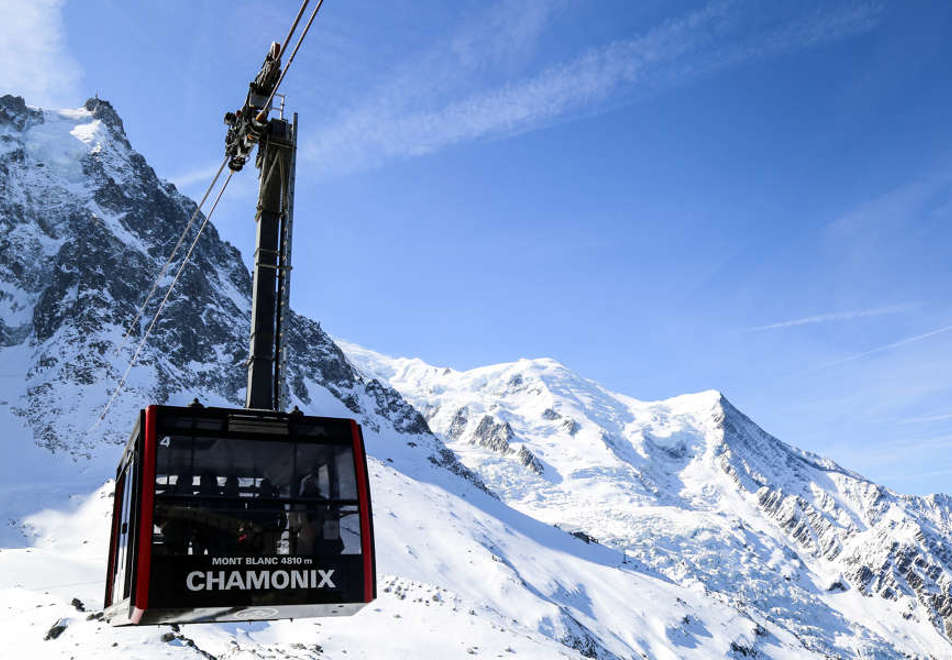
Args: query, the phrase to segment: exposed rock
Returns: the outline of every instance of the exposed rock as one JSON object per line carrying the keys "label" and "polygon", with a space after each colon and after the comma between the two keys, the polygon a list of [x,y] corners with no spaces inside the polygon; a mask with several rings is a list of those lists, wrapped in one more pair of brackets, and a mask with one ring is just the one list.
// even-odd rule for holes
{"label": "exposed rock", "polygon": [[524,445],[519,448],[517,455],[517,459],[525,466],[537,474],[542,475],[544,471],[544,467],[540,460],[536,457]]}
{"label": "exposed rock", "polygon": [[446,433],[447,436],[454,440],[458,440],[463,434],[468,424],[469,419],[468,417],[469,413],[468,408],[465,406],[458,409],[453,418]]}
{"label": "exposed rock", "polygon": [[49,628],[44,637],[44,640],[55,640],[65,631],[68,625],[66,621],[60,618],[54,625]]}
{"label": "exposed rock", "polygon": [[[896,494],[840,467],[831,461],[796,449],[770,436],[723,398],[720,403],[722,413],[715,420],[723,431],[724,443],[721,450],[721,467],[742,489],[756,493],[758,504],[798,546],[813,556],[840,562],[846,582],[833,583],[829,590],[846,589],[850,583],[865,596],[878,596],[888,600],[912,598],[925,608],[928,617],[938,631],[947,636],[952,628],[952,536],[937,532],[936,526],[948,528],[949,515],[944,496],[926,498]],[[805,489],[798,493],[785,491],[779,484],[810,484],[817,469],[831,479],[841,479],[850,494],[850,508],[823,490]],[[898,522],[885,515],[890,509],[909,513]],[[849,543],[850,539],[862,534],[864,543]],[[779,457],[783,457],[784,464],[775,465]],[[914,537],[916,542],[898,541]]]}
{"label": "exposed rock", "polygon": [[561,426],[565,432],[566,432],[573,437],[581,428],[578,422],[573,419],[566,419],[562,422]]}
{"label": "exposed rock", "polygon": [[489,415],[485,415],[480,421],[470,440],[470,443],[485,447],[502,454],[507,454],[512,452],[510,442],[514,436],[510,425],[506,422],[501,422],[497,421]]}
{"label": "exposed rock", "polygon": [[585,532],[580,530],[570,532],[571,535],[583,541],[588,544],[596,543],[598,542],[596,538]]}
{"label": "exposed rock", "polygon": [[[870,598],[870,616],[902,629],[906,613],[917,621],[930,621],[938,634],[949,640],[952,621],[952,498],[945,495],[918,497],[899,495],[826,459],[784,443],[765,432],[713,390],[651,403],[616,394],[550,360],[528,360],[447,374],[424,363],[378,356],[367,359],[372,372],[401,375],[387,378],[415,405],[452,406],[430,421],[444,435],[453,418],[450,410],[488,411],[468,414],[466,440],[478,424],[482,442],[498,451],[508,448],[546,456],[545,471],[554,473],[544,484],[524,482],[514,459],[509,466],[485,452],[461,452],[464,462],[482,475],[503,500],[529,515],[595,534],[604,546],[623,551],[626,557],[679,583],[699,584],[732,606],[793,634],[807,652],[823,657],[845,657],[854,652],[883,658],[902,655],[902,649],[927,648],[882,635],[842,599],[823,596],[851,589]],[[751,641],[760,635],[755,628],[749,640],[739,639],[732,654],[767,653]],[[814,576],[831,574],[839,576],[824,584],[816,584]],[[523,375],[521,390],[510,385],[516,372]],[[531,395],[539,387],[546,405]],[[576,432],[571,442],[564,431]]]}

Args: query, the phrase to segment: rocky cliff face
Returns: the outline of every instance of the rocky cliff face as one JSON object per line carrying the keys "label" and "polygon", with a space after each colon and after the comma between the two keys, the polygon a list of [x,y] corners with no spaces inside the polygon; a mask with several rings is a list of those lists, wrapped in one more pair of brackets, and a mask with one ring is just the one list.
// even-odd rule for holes
{"label": "rocky cliff face", "polygon": [[[29,108],[20,97],[2,96],[0,106],[0,342],[14,377],[21,376],[27,384],[11,404],[15,412],[28,420],[38,443],[51,450],[82,457],[105,443],[124,442],[134,410],[151,402],[185,402],[196,396],[209,403],[243,406],[249,326],[251,278],[236,249],[220,238],[212,224],[206,228],[121,395],[101,425],[94,425],[165,291],[161,287],[120,352],[116,352],[122,335],[195,209],[195,204],[161,179],[127,141],[121,119],[108,102],[92,98],[77,110],[45,111]],[[288,332],[288,380],[292,402],[306,411],[355,416],[371,428],[415,436],[428,450],[434,461],[478,482],[431,433],[425,419],[388,385],[356,373],[338,347],[314,320],[293,313]],[[200,223],[196,221],[185,245],[189,245]],[[171,272],[161,286],[171,283]]]}
{"label": "rocky cliff face", "polygon": [[920,497],[897,494],[820,457],[796,450],[770,436],[724,399],[722,403],[723,414],[716,417],[725,438],[721,466],[745,492],[756,498],[759,508],[784,531],[800,551],[841,569],[843,578],[835,582],[839,589],[856,588],[863,596],[880,598],[899,603],[906,618],[923,617],[952,640],[952,502],[946,494]]}

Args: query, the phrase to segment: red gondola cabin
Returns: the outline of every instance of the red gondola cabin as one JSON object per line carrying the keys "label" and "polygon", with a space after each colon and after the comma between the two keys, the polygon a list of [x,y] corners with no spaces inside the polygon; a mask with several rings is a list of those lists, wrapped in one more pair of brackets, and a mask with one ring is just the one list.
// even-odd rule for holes
{"label": "red gondola cabin", "polygon": [[202,622],[353,614],[376,597],[373,532],[368,477],[361,429],[354,420],[316,417],[252,409],[152,406],[142,411],[118,466],[105,595],[105,617],[114,625]]}

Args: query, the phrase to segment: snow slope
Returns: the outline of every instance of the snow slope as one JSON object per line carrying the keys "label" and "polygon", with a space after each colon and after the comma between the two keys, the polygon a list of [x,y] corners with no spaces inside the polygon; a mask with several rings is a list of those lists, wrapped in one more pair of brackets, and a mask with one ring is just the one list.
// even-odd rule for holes
{"label": "snow slope", "polygon": [[[182,626],[178,633],[215,657],[253,657],[271,653],[276,657],[316,657],[315,644],[329,657],[407,657],[466,657],[472,653],[481,657],[580,657],[580,653],[600,657],[723,657],[733,646],[759,650],[769,657],[800,657],[795,639],[779,630],[775,632],[726,605],[714,606],[710,599],[623,564],[622,553],[585,542],[517,513],[477,489],[435,467],[413,477],[378,459],[372,462],[381,598],[354,618],[239,625]],[[21,658],[33,653],[48,656],[162,657],[185,649],[173,648],[183,640],[161,641],[174,632],[169,626],[114,630],[69,604],[75,597],[93,612],[101,603],[101,581],[110,495],[109,484],[69,513],[43,511],[25,520],[37,538],[33,547],[0,551],[0,601],[6,606],[0,618],[0,632]],[[59,622],[68,626],[56,640],[43,640],[49,629]]]}

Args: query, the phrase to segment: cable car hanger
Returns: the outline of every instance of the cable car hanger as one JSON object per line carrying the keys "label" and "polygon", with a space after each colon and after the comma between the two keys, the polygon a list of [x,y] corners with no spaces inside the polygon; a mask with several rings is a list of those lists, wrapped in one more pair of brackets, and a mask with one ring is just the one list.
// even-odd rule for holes
{"label": "cable car hanger", "polygon": [[259,185],[246,408],[203,407],[197,400],[187,407],[151,405],[141,410],[117,469],[104,601],[104,617],[113,625],[211,622],[354,614],[376,597],[376,573],[369,478],[361,428],[355,420],[307,416],[297,409],[284,413],[289,402],[284,373],[286,354],[282,341],[289,316],[292,223],[298,120],[269,116],[277,91],[323,2],[318,1],[283,69],[280,62],[310,1],[304,0],[282,45],[272,43],[240,109],[226,114],[225,158],[129,328],[137,323],[227,164],[228,173],[144,333],[118,386],[98,419],[102,420],[121,390],[233,175],[242,169],[256,144]]}

